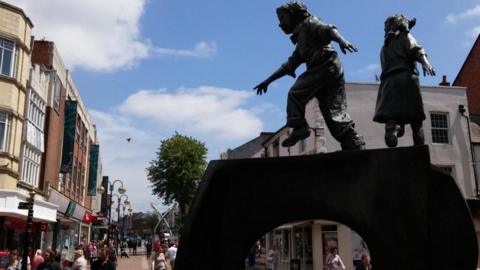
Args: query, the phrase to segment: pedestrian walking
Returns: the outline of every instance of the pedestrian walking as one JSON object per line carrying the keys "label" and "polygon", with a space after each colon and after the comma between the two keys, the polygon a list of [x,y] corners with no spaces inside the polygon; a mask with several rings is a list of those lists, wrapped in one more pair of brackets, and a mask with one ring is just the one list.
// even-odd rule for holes
{"label": "pedestrian walking", "polygon": [[166,258],[170,265],[170,269],[173,269],[174,267],[176,258],[177,250],[176,244],[172,242],[166,253]]}
{"label": "pedestrian walking", "polygon": [[75,260],[71,268],[71,270],[87,270],[87,263],[88,265],[86,258],[84,257],[84,253],[82,249],[76,249],[74,255]]}
{"label": "pedestrian walking", "polygon": [[37,249],[33,258],[32,264],[31,266],[31,270],[37,270],[37,268],[40,264],[44,262],[44,258],[42,257],[42,253],[41,249]]}
{"label": "pedestrian walking", "polygon": [[370,262],[370,256],[366,254],[363,254],[362,257],[361,262],[357,265],[356,270],[372,270],[372,266]]}
{"label": "pedestrian walking", "polygon": [[105,247],[106,248],[102,248],[99,252],[100,258],[94,262],[93,262],[91,266],[91,270],[116,270],[116,266],[115,263],[110,260],[109,248]]}
{"label": "pedestrian walking", "polygon": [[278,254],[277,250],[276,245],[273,245],[272,249],[269,250],[266,258],[267,268],[269,270],[278,270]]}
{"label": "pedestrian walking", "polygon": [[159,244],[161,243],[156,243],[154,249],[154,253],[151,258],[151,269],[154,270],[168,270],[167,265],[166,258],[164,253],[165,251],[164,247]]}
{"label": "pedestrian walking", "polygon": [[345,266],[343,262],[338,254],[338,250],[337,248],[333,248],[332,247],[331,252],[328,256],[327,254],[326,262],[328,269],[329,270],[334,270],[345,269]]}
{"label": "pedestrian walking", "polygon": [[60,265],[59,263],[55,261],[55,253],[54,251],[50,249],[47,249],[42,252],[43,259],[44,257],[44,262],[39,265],[38,264],[37,270],[61,270]]}

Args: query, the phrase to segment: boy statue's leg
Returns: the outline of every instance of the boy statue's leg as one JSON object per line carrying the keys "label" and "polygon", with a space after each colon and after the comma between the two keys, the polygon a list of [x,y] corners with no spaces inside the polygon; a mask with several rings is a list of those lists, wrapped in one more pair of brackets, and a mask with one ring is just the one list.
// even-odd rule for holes
{"label": "boy statue's leg", "polygon": [[410,124],[412,129],[412,134],[414,145],[424,145],[425,143],[424,134],[422,125],[422,121],[418,121],[420,122],[415,122]]}
{"label": "boy statue's leg", "polygon": [[294,129],[293,130],[287,139],[282,142],[282,147],[290,147],[296,144],[297,142],[306,138],[310,135],[310,132],[308,124],[305,119],[305,107],[309,100],[312,99],[314,90],[312,87],[305,87],[304,82],[307,74],[303,74],[305,75],[301,75],[289,91],[288,95],[287,104],[287,121],[286,126]]}
{"label": "boy statue's leg", "polygon": [[362,136],[357,133],[354,128],[354,123],[346,111],[347,107],[346,96],[344,86],[344,81],[343,76],[327,87],[321,90],[317,96],[318,102],[326,124],[330,132],[335,139],[341,143],[342,150],[360,150],[365,149],[365,143]]}

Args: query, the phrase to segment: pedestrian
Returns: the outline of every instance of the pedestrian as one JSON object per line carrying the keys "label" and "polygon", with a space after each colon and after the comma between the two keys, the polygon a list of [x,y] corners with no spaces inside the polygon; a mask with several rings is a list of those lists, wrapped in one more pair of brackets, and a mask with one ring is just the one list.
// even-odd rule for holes
{"label": "pedestrian", "polygon": [[42,252],[43,259],[44,257],[44,262],[39,265],[38,264],[37,270],[60,270],[60,265],[59,263],[55,261],[55,252],[51,249],[47,249]]}
{"label": "pedestrian", "polygon": [[269,270],[278,270],[278,254],[277,249],[275,243],[272,248],[269,250],[266,258],[267,268]]}
{"label": "pedestrian", "polygon": [[99,259],[92,263],[91,268],[91,270],[114,270],[117,268],[116,267],[115,263],[110,260],[109,257],[109,248],[106,248],[106,247],[99,250]]}
{"label": "pedestrian", "polygon": [[133,247],[132,245],[133,251],[133,255],[137,255],[137,243],[135,242],[133,242]]}
{"label": "pedestrian", "polygon": [[151,270],[168,270],[166,261],[165,254],[164,255],[165,250],[163,246],[158,243],[156,243],[154,248],[154,252],[150,259],[151,261]]}
{"label": "pedestrian", "polygon": [[362,256],[361,263],[358,264],[356,268],[356,270],[372,270],[372,266],[370,262],[370,256],[367,254],[363,254]]}
{"label": "pedestrian", "polygon": [[176,257],[177,251],[177,247],[175,243],[176,242],[172,242],[166,253],[166,258],[170,265],[170,269],[173,269],[175,264]]}
{"label": "pedestrian", "polygon": [[113,262],[116,266],[117,264],[117,251],[115,247],[114,249],[114,245],[111,245],[109,249],[109,260]]}
{"label": "pedestrian", "polygon": [[44,262],[44,258],[42,257],[42,253],[41,249],[37,249],[33,258],[31,269],[32,270],[37,270],[38,265],[39,265]]}
{"label": "pedestrian", "polygon": [[342,52],[354,52],[358,50],[340,35],[335,26],[323,22],[317,17],[311,15],[303,3],[295,1],[283,5],[277,8],[277,15],[280,22],[280,27],[287,35],[291,34],[290,39],[296,46],[292,54],[284,64],[266,79],[253,88],[259,96],[266,92],[270,83],[286,75],[296,77],[295,71],[301,64],[306,63],[306,71],[300,75],[289,91],[287,102],[287,121],[286,126],[293,129],[288,138],[282,142],[282,147],[291,147],[299,141],[307,138],[310,134],[310,129],[305,119],[305,107],[308,102],[315,97],[318,101],[321,112],[328,128],[333,137],[341,143],[342,150],[355,150],[364,149],[364,142],[362,137],[358,135],[354,128],[354,123],[346,111],[347,106],[344,82],[344,74],[342,65],[335,49],[330,45],[331,41],[337,42]]}
{"label": "pedestrian", "polygon": [[75,260],[71,268],[71,270],[87,270],[87,263],[88,265],[86,258],[84,257],[84,253],[82,249],[79,248],[75,250],[74,257]]}
{"label": "pedestrian", "polygon": [[435,76],[435,72],[427,57],[424,49],[410,33],[411,28],[417,23],[415,19],[410,20],[401,14],[396,14],[387,18],[385,22],[385,37],[384,44],[381,51],[381,64],[382,68],[381,81],[376,103],[375,113],[373,121],[385,124],[385,142],[388,147],[395,147],[398,142],[398,137],[402,137],[404,133],[404,125],[411,124],[413,141],[414,145],[424,145],[424,134],[422,124],[426,117],[424,113],[419,81],[419,73],[416,66],[417,61],[422,64],[424,76],[429,75]]}
{"label": "pedestrian", "polygon": [[125,257],[129,258],[129,256],[127,252],[126,251],[127,244],[124,242],[122,242],[120,248],[121,256],[120,256],[121,258]]}
{"label": "pedestrian", "polygon": [[334,270],[345,269],[345,264],[344,266],[343,262],[338,254],[338,249],[336,248],[332,248],[331,251],[331,253],[327,255],[326,262],[328,269],[329,270]]}
{"label": "pedestrian", "polygon": [[7,265],[6,270],[21,270],[21,261],[19,258],[17,250],[13,250],[11,251],[10,252],[8,261]]}
{"label": "pedestrian", "polygon": [[152,247],[152,243],[150,240],[146,242],[145,247],[146,245],[147,258],[150,258],[151,257]]}

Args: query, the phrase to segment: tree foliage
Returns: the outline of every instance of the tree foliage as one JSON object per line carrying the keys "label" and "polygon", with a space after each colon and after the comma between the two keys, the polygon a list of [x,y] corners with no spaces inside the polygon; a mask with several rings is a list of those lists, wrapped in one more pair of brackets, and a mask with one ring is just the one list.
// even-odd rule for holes
{"label": "tree foliage", "polygon": [[175,201],[179,206],[182,218],[183,218],[198,186],[206,166],[206,160],[207,150],[204,143],[190,137],[176,133],[171,137],[162,141],[157,153],[156,159],[152,160],[147,170],[149,180],[152,184],[153,190],[153,194],[158,196],[163,199],[164,204],[170,204]]}

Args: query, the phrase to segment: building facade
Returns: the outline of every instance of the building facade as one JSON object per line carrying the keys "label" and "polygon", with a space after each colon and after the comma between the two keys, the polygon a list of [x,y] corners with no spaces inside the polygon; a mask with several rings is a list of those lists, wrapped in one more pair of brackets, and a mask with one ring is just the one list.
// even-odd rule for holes
{"label": "building facade", "polygon": [[91,233],[91,218],[96,214],[92,210],[92,201],[98,201],[96,190],[101,184],[99,173],[99,163],[101,173],[101,166],[97,134],[89,115],[82,101],[71,72],[66,68],[59,52],[53,42],[44,40],[35,40],[32,62],[46,68],[50,74],[51,80],[48,96],[45,116],[46,120],[45,130],[47,135],[45,144],[47,150],[44,154],[42,172],[44,184],[48,186],[50,202],[58,205],[57,220],[49,227],[51,234],[50,241],[46,240],[44,245],[53,247],[72,257],[75,246],[89,241]]}
{"label": "building facade", "polygon": [[[467,106],[466,87],[430,86],[423,86],[422,91],[426,119],[423,124],[425,135],[425,143],[429,146],[431,162],[443,169],[454,177],[459,188],[466,199],[476,197],[476,188],[472,168],[469,164],[471,154],[469,144],[467,119],[459,112],[459,105]],[[326,258],[331,248],[338,248],[339,253],[347,269],[354,269],[354,264],[360,260],[362,254],[368,253],[368,243],[364,242],[360,236],[341,223],[327,220],[306,220],[300,222],[285,224],[266,235],[266,246],[267,250],[275,246],[278,251],[280,263],[280,269],[290,269],[292,263],[300,264],[300,269],[324,269],[326,265]],[[293,146],[288,148],[281,147],[281,143],[289,134],[289,128],[282,128],[265,140],[263,144],[264,152],[255,157],[265,156],[270,157],[304,155],[337,151],[341,150],[340,144],[332,137],[327,128],[318,107],[317,99],[313,99],[307,106],[305,116],[312,131],[309,137]],[[372,121],[379,84],[373,83],[345,83],[348,105],[348,111],[356,124],[356,130],[364,137],[367,149],[386,148],[384,140],[384,125]],[[405,135],[399,141],[399,147],[413,145],[410,129],[407,125]]]}
{"label": "building facade", "polygon": [[[33,24],[22,10],[0,0],[0,249],[15,249],[22,246],[26,227],[27,210],[18,210],[18,204],[28,198],[31,191],[36,192],[34,202],[33,231],[39,233],[42,224],[55,221],[56,211],[56,205],[46,201],[46,193],[41,183],[40,170],[41,155],[44,150],[43,144],[44,134],[42,119],[45,109],[45,89],[47,77],[39,67],[31,68],[32,39],[31,32]],[[38,236],[34,240],[34,246],[38,246],[40,240]]]}

